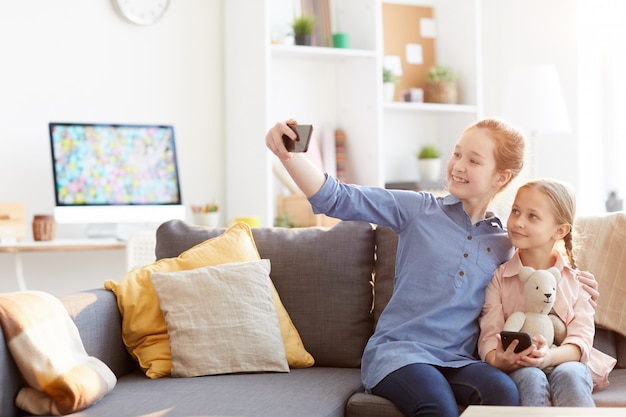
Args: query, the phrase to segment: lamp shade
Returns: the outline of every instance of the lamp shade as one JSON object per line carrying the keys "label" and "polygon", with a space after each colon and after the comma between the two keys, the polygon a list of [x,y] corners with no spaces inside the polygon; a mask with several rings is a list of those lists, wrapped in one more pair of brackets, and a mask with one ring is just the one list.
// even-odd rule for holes
{"label": "lamp shade", "polygon": [[514,69],[508,82],[502,105],[503,118],[525,130],[533,136],[550,134],[567,133],[571,131],[571,127],[556,68],[552,65],[532,65]]}

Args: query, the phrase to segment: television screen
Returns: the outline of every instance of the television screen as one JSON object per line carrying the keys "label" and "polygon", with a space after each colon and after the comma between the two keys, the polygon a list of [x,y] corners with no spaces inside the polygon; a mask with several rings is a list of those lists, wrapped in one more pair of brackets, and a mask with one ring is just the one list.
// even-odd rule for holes
{"label": "television screen", "polygon": [[173,126],[144,125],[82,124],[76,123],[49,123],[51,144],[56,206],[160,205],[182,205],[179,181]]}

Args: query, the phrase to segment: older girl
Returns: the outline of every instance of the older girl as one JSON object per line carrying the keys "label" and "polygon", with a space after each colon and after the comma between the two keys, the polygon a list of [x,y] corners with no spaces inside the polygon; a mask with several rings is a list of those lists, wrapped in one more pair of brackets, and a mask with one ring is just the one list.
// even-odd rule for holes
{"label": "older girl", "polygon": [[394,293],[379,320],[376,330],[366,346],[362,361],[362,378],[365,388],[372,393],[388,398],[407,416],[458,416],[458,405],[482,404],[519,405],[517,388],[506,373],[474,357],[479,330],[477,319],[484,301],[484,291],[496,267],[511,257],[511,246],[499,219],[487,210],[494,196],[504,189],[522,170],[525,141],[520,133],[501,121],[486,119],[467,127],[456,143],[447,165],[448,196],[436,197],[429,193],[386,189],[345,184],[322,172],[301,154],[287,152],[282,139],[283,134],[294,140],[297,136],[287,124],[296,124],[293,120],[275,125],[266,135],[266,146],[277,155],[295,182],[308,198],[316,213],[322,213],[345,220],[358,220],[389,226],[399,234]]}

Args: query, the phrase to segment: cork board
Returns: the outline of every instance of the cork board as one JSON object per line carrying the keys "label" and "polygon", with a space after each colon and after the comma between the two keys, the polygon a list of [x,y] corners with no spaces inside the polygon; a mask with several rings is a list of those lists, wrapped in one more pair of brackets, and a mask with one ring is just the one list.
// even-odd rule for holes
{"label": "cork board", "polygon": [[[399,4],[383,3],[384,55],[395,55],[401,57],[403,73],[396,85],[394,101],[403,101],[399,99],[402,91],[411,88],[424,88],[426,75],[429,68],[435,64],[435,38],[425,38],[420,35],[420,19],[425,18],[433,19],[433,11],[432,7]],[[408,64],[406,57],[406,44],[418,44],[422,46],[423,64]]]}

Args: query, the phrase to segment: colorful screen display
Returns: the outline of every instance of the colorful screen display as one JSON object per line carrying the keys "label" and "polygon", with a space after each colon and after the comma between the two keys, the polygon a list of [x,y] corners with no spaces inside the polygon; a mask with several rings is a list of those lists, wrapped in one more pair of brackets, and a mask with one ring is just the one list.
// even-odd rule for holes
{"label": "colorful screen display", "polygon": [[173,126],[49,123],[56,202],[57,206],[122,205],[156,205],[181,204],[181,198]]}

